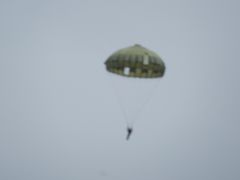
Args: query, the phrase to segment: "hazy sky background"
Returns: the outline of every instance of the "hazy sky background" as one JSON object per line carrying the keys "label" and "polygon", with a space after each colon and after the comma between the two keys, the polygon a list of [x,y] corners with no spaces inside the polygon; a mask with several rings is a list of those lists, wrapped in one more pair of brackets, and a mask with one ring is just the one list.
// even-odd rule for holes
{"label": "hazy sky background", "polygon": [[[0,180],[7,180],[113,180],[240,180],[240,94],[240,34],[239,12],[240,2],[236,0],[182,0],[117,0],[54,0],[0,0],[0,7]],[[125,141],[126,131],[126,124],[108,80],[108,76],[103,63],[110,54],[119,49],[135,44],[136,42],[158,53],[165,62],[167,69],[153,98],[146,107],[140,119],[136,121],[133,135],[129,141]]]}

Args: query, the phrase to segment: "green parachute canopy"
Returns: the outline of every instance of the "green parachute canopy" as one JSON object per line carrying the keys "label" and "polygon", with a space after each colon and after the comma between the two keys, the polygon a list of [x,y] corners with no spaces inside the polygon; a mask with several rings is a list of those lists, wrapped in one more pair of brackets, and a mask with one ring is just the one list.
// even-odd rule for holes
{"label": "green parachute canopy", "polygon": [[140,45],[136,44],[136,45],[129,47],[121,49],[112,54],[106,61],[105,63],[107,71],[123,76],[129,77],[146,78],[158,78],[163,76],[165,71],[165,66],[163,61],[156,53],[145,48]]}

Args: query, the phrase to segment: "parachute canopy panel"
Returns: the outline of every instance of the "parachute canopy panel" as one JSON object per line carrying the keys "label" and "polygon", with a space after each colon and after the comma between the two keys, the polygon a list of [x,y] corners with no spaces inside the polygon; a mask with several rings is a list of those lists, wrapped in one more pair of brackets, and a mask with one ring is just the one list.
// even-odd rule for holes
{"label": "parachute canopy panel", "polygon": [[121,49],[114,53],[107,59],[105,63],[107,71],[123,76],[131,77],[146,78],[158,78],[163,76],[165,71],[165,66],[163,61],[156,53],[145,48],[140,45],[137,44],[135,45],[127,48]]}

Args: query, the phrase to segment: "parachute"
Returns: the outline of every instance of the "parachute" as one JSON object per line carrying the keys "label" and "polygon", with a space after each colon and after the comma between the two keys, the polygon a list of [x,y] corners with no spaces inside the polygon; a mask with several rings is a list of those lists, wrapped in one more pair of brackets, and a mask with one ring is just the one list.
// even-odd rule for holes
{"label": "parachute", "polygon": [[110,78],[110,83],[112,86],[125,119],[128,127],[132,127],[136,119],[139,119],[144,107],[147,103],[152,97],[159,83],[159,79],[164,76],[165,70],[165,65],[162,59],[154,52],[138,44],[136,45],[121,49],[112,54],[105,62],[105,66]]}
{"label": "parachute", "polygon": [[116,74],[129,77],[146,78],[155,78],[162,77],[164,74],[165,70],[165,66],[163,61],[156,53],[145,48],[140,45],[136,44],[134,46],[122,49],[114,53],[106,60],[105,64],[108,71]]}

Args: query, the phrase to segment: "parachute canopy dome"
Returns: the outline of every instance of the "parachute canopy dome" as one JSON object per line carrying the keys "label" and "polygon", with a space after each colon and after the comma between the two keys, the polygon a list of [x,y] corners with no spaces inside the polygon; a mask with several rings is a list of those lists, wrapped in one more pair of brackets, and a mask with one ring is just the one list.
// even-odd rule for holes
{"label": "parachute canopy dome", "polygon": [[107,71],[123,76],[129,77],[146,78],[159,78],[163,76],[165,71],[165,66],[163,61],[156,53],[145,48],[140,45],[136,44],[136,45],[126,48],[121,49],[114,53],[107,59],[105,63]]}

